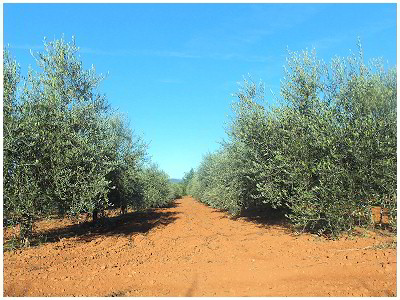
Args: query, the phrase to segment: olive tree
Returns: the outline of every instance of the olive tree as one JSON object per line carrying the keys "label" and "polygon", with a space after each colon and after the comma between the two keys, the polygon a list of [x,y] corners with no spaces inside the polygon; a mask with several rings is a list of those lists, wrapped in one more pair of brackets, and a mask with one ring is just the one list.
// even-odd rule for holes
{"label": "olive tree", "polygon": [[138,183],[139,187],[139,201],[137,204],[137,208],[151,208],[162,207],[169,204],[173,200],[174,200],[168,175],[164,171],[160,170],[156,164],[151,164],[144,167],[139,173],[139,179]]}
{"label": "olive tree", "polygon": [[35,176],[35,168],[38,162],[31,156],[30,149],[35,143],[26,131],[33,132],[28,121],[22,117],[24,112],[18,101],[18,85],[20,81],[20,68],[16,61],[12,59],[9,49],[5,49],[4,53],[3,76],[3,173],[3,185],[4,221],[5,225],[21,224],[20,230],[22,238],[28,238],[31,231],[35,210],[39,210],[42,207],[39,202],[39,188],[37,182],[31,179]]}
{"label": "olive tree", "polygon": [[[14,96],[15,77],[6,76],[4,80],[7,87],[5,101],[6,118],[4,124],[6,128],[5,140],[4,187],[4,209],[6,219],[21,224],[21,229],[27,226],[28,230],[21,230],[21,237],[29,234],[34,218],[55,213],[62,215],[67,214],[74,214],[84,211],[96,212],[108,204],[109,181],[105,177],[116,165],[116,161],[112,155],[115,132],[110,121],[111,115],[109,107],[104,96],[95,92],[103,77],[95,74],[95,69],[84,70],[82,64],[77,55],[78,50],[74,38],[71,44],[61,39],[44,43],[44,52],[33,54],[40,72],[29,71],[17,99]],[[5,74],[15,74],[15,64],[10,63],[6,55]]]}

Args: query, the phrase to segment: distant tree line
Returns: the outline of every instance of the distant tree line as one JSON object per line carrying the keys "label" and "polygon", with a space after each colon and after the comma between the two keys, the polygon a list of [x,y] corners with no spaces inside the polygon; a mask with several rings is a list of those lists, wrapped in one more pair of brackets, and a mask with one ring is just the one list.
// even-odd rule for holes
{"label": "distant tree line", "polygon": [[30,67],[27,76],[21,76],[19,66],[8,49],[4,49],[3,80],[4,87],[3,104],[3,174],[4,223],[7,226],[20,225],[20,239],[29,239],[34,222],[38,219],[54,215],[63,216],[90,212],[95,222],[101,212],[110,207],[119,207],[124,211],[129,207],[136,209],[162,206],[179,196],[169,183],[167,174],[151,163],[147,157],[147,146],[140,137],[134,135],[124,117],[114,111],[109,105],[105,96],[99,93],[97,89],[104,76],[96,74],[94,66],[86,71],[78,57],[78,48],[73,37],[72,43],[67,43],[62,39],[44,43],[44,52],[33,54],[40,72],[34,72]]}
{"label": "distant tree line", "polygon": [[374,59],[365,65],[363,49],[359,42],[359,53],[345,58],[336,57],[328,64],[317,58],[315,51],[289,52],[285,68],[285,76],[281,82],[281,104],[274,108],[267,107],[264,101],[264,86],[245,79],[242,87],[236,95],[238,100],[233,107],[235,116],[228,131],[229,140],[217,152],[206,154],[188,185],[188,192],[201,201],[214,207],[226,210],[236,216],[248,208],[283,214],[299,230],[335,236],[356,226],[371,226],[371,206],[378,205],[388,209],[391,228],[395,231],[397,222],[396,183],[396,155],[397,133],[396,123],[397,75],[396,68],[386,68],[382,59]]}

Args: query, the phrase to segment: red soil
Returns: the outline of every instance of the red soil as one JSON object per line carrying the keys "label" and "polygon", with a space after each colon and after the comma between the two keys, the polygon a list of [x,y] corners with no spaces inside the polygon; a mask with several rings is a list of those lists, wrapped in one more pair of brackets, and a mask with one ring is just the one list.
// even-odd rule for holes
{"label": "red soil", "polygon": [[[295,235],[283,226],[256,222],[243,218],[233,220],[224,213],[201,204],[188,197],[176,201],[175,206],[168,208],[151,210],[146,213],[130,213],[124,216],[111,218],[110,226],[90,227],[86,224],[74,224],[70,220],[46,221],[40,222],[37,227],[38,233],[47,234],[50,240],[36,247],[4,252],[4,296],[396,296],[396,250],[388,247],[396,238],[377,231],[360,231],[360,236],[349,236],[336,240],[328,240],[307,234]],[[5,240],[10,235],[9,231],[4,231]],[[54,237],[65,236],[60,241]]]}

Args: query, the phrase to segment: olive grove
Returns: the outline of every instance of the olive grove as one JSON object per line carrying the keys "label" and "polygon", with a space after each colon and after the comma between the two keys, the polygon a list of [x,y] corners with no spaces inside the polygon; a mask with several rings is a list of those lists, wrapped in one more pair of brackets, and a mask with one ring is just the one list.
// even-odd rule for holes
{"label": "olive grove", "polygon": [[388,208],[391,228],[396,229],[397,212],[396,197],[396,153],[397,133],[396,122],[397,76],[395,68],[386,69],[382,59],[371,60],[368,64],[364,63],[364,51],[359,43],[359,52],[346,58],[334,57],[329,64],[317,58],[316,51],[289,52],[285,67],[285,76],[281,82],[281,104],[276,108],[268,107],[264,99],[264,86],[245,79],[243,86],[236,95],[238,101],[232,106],[235,116],[227,133],[230,139],[218,152],[206,155],[189,184],[189,192],[201,201],[236,214],[249,207],[269,208],[277,212],[284,213],[290,222],[301,231],[308,231],[336,236],[341,232],[352,229],[354,225],[367,226],[371,225],[371,206],[376,205]]}

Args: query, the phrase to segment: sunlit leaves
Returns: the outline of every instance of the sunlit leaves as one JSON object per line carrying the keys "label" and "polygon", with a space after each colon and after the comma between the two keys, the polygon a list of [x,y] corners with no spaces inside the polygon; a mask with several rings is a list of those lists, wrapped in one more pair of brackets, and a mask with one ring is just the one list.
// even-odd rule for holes
{"label": "sunlit leaves", "polygon": [[381,205],[390,208],[392,229],[396,227],[396,98],[396,69],[385,70],[382,60],[374,60],[366,66],[362,48],[359,43],[359,53],[350,55],[346,60],[335,56],[329,65],[317,58],[315,51],[289,52],[281,87],[282,105],[276,109],[268,108],[263,101],[264,96],[263,83],[258,84],[246,79],[236,96],[238,101],[233,106],[235,115],[228,133],[231,140],[217,152],[206,156],[189,185],[189,189],[195,197],[212,206],[235,212],[250,206],[266,206],[285,211],[287,216],[298,229],[336,235],[342,231],[349,230],[355,225],[370,225],[370,205]]}
{"label": "sunlit leaves", "polygon": [[[21,93],[16,93],[19,76],[18,66],[5,51],[4,78],[5,91],[4,103],[5,113],[4,126],[7,130],[4,136],[4,163],[3,167],[4,191],[4,207],[5,221],[9,224],[21,224],[21,237],[28,236],[35,218],[56,214],[60,215],[99,211],[111,205],[127,205],[136,207],[141,200],[137,198],[138,183],[146,152],[146,145],[128,129],[125,120],[111,110],[105,97],[96,92],[97,88],[103,77],[96,75],[94,67],[85,71],[82,63],[78,58],[78,49],[73,38],[72,44],[60,39],[44,43],[45,52],[33,54],[41,71],[37,73],[30,69],[21,89]],[[111,190],[116,191],[125,201],[117,201],[109,195]]]}

